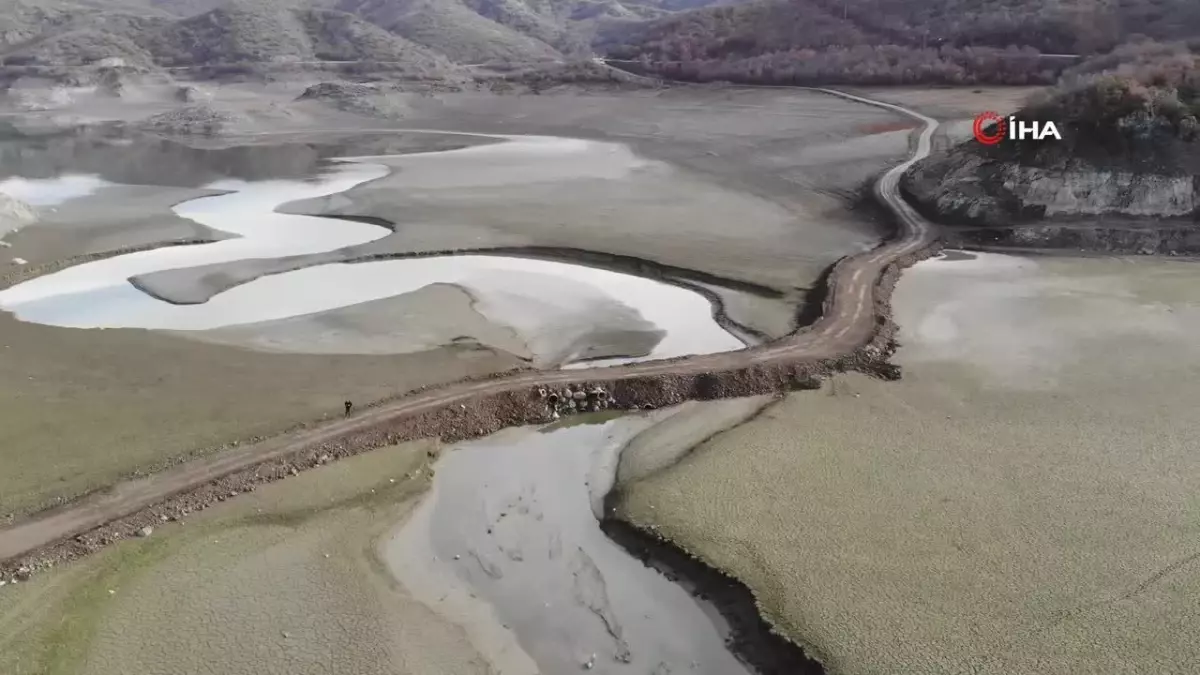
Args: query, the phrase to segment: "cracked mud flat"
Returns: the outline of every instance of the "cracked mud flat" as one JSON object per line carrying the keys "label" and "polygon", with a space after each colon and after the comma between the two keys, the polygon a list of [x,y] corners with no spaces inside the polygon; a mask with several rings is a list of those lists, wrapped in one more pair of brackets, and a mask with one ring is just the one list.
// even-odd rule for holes
{"label": "cracked mud flat", "polygon": [[[440,459],[432,492],[414,514],[381,548],[392,573],[415,595],[445,618],[463,627],[470,641],[505,673],[564,673],[586,668],[599,673],[703,673],[723,675],[752,672],[725,648],[728,629],[720,615],[679,586],[633,558],[602,534],[598,523],[623,445],[640,433],[666,425],[655,437],[669,451],[683,452],[692,438],[671,419],[696,412],[693,403],[678,408],[602,422],[562,425],[539,431],[528,428],[512,429],[456,447]],[[741,399],[714,404],[706,419],[718,427],[732,425],[766,403],[766,399]]]}
{"label": "cracked mud flat", "polygon": [[769,619],[837,674],[942,673],[1190,673],[1200,658],[1200,620],[1193,601],[1199,591],[1200,469],[1194,441],[1200,434],[1194,403],[1200,395],[1200,305],[1196,301],[1200,272],[1194,263],[1148,259],[1065,259],[958,253],[919,264],[904,274],[894,295],[904,379],[886,383],[857,375],[839,376],[819,391],[793,394],[755,419],[706,443],[676,466],[634,483],[619,506],[623,517],[658,531],[754,588]]}

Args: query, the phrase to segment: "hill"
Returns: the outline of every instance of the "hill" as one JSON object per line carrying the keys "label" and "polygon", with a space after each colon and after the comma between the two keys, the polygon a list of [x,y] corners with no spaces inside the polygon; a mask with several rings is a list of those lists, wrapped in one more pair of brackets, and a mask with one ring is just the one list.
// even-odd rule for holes
{"label": "hill", "polygon": [[1046,0],[924,0],[754,0],[746,3],[702,9],[608,32],[602,42],[614,58],[635,58],[644,53],[654,60],[677,60],[689,57],[753,56],[780,50],[863,45],[982,47],[1031,47],[1043,53],[1070,53],[1089,54],[1108,50],[1139,35],[1162,40],[1180,40],[1200,35],[1200,4],[1185,0],[1064,0],[1057,2]]}
{"label": "hill", "polygon": [[[1063,139],[1005,141],[990,147],[972,140],[919,164],[902,181],[906,192],[923,210],[949,225],[1007,229],[1023,225],[1088,222],[1102,228],[1120,226],[1122,243],[1082,244],[1072,239],[1078,247],[1126,250],[1200,251],[1200,194],[1195,177],[1200,175],[1200,61],[1186,47],[1149,44],[1125,48],[1122,54],[1102,59],[1119,63],[1105,70],[1103,62],[1086,64],[1066,76],[1060,86],[1016,114],[1020,119],[1056,122]],[[1063,243],[1064,230],[1042,230],[1046,244]],[[1011,234],[984,231],[976,235],[1004,239]],[[1155,242],[1145,242],[1147,227],[1154,231]],[[1142,228],[1142,233],[1132,233],[1129,227]]]}
{"label": "hill", "polygon": [[120,58],[131,67],[162,67],[241,63],[276,63],[326,61],[365,61],[398,64],[404,74],[419,77],[445,77],[455,69],[447,57],[348,13],[325,9],[300,9],[281,4],[242,3],[228,4],[181,20],[153,12],[147,17],[118,13],[99,15],[84,11],[65,21],[42,24],[43,34],[1,52],[7,65],[84,65],[108,58]]}
{"label": "hill", "polygon": [[7,65],[78,65],[117,57],[137,67],[309,61],[372,61],[410,64],[414,73],[436,74],[450,63],[473,64],[500,62],[519,64],[591,55],[590,42],[598,27],[609,23],[633,24],[710,4],[716,0],[263,0],[42,0],[0,0],[0,58]]}
{"label": "hill", "polygon": [[79,64],[116,56],[137,67],[209,64],[333,61],[390,62],[423,77],[436,77],[451,64],[514,65],[557,61],[602,53],[641,69],[674,79],[775,84],[1052,84],[1075,57],[1104,51],[1142,35],[1164,40],[1200,37],[1200,4],[1187,0],[735,0],[262,0],[43,0],[0,0],[0,57],[8,64]]}
{"label": "hill", "polygon": [[548,43],[478,14],[460,2],[441,0],[340,0],[336,5],[337,9],[354,14],[390,32],[437,51],[455,62],[471,64],[497,60],[523,61],[556,58],[561,54]]}
{"label": "hill", "polygon": [[450,67],[448,59],[348,13],[319,9],[296,9],[245,4],[218,8],[133,37],[146,47],[161,65],[199,65],[216,63],[362,60],[407,63],[417,73],[436,74]]}
{"label": "hill", "polygon": [[596,47],[614,58],[639,61],[640,67],[680,79],[780,83],[829,83],[896,84],[920,82],[955,84],[983,82],[1010,84],[1052,83],[1069,60],[1056,55],[1098,53],[1143,35],[1161,39],[1181,39],[1200,36],[1200,4],[1185,0],[1023,0],[926,0],[754,0],[730,6],[711,7],[634,24],[610,23],[597,34]]}

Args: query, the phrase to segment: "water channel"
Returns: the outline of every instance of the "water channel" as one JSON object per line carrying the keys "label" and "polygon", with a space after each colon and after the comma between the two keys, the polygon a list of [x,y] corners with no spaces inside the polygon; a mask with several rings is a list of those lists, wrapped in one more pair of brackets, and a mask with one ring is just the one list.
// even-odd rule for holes
{"label": "water channel", "polygon": [[[715,323],[709,299],[688,289],[634,275],[581,265],[532,258],[470,255],[320,265],[252,279],[198,304],[172,304],[153,297],[129,283],[131,278],[156,272],[257,259],[276,259],[361,246],[391,234],[391,229],[366,222],[279,213],[274,209],[288,202],[333,195],[388,174],[388,168],[367,159],[330,161],[316,178],[263,180],[221,179],[202,186],[223,193],[190,200],[174,207],[175,214],[233,237],[212,243],[135,252],[77,265],[21,283],[0,293],[0,306],[25,321],[75,328],[136,328],[196,331],[304,316],[409,293],[436,283],[456,284],[475,298],[475,309],[489,320],[527,336],[582,319],[579,309],[599,295],[625,310],[629,310],[663,334],[651,351],[642,357],[606,360],[606,364],[740,349],[742,342]],[[87,194],[96,194],[110,184],[95,175],[65,175],[34,180],[21,177],[0,181],[0,190],[44,208]],[[501,144],[516,144],[515,152],[543,156],[578,151],[578,140],[509,137]],[[495,145],[422,153],[414,157],[487,154]]]}
{"label": "water channel", "polygon": [[[527,428],[511,429],[455,448],[438,462],[434,487],[416,513],[381,546],[392,573],[417,597],[466,629],[474,644],[506,672],[563,673],[585,669],[600,673],[740,675],[752,672],[724,646],[728,628],[716,610],[629,555],[604,535],[599,526],[603,501],[612,484],[621,449],[633,436],[654,424],[654,416],[633,415],[598,424],[576,425],[541,433]],[[497,630],[498,624],[515,637],[523,653],[514,653]]]}

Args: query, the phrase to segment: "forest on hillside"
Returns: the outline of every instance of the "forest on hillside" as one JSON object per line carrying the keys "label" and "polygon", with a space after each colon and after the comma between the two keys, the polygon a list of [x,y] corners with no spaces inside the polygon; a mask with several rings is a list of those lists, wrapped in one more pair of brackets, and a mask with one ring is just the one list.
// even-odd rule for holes
{"label": "forest on hillside", "polygon": [[887,0],[754,0],[744,3],[706,8],[632,26],[610,27],[598,35],[597,47],[613,58],[631,61],[634,68],[681,80],[779,84],[851,83],[856,84],[1050,84],[1079,58],[1108,51],[1122,44],[1149,40],[1185,40],[1200,36],[1200,2],[1189,0]]}

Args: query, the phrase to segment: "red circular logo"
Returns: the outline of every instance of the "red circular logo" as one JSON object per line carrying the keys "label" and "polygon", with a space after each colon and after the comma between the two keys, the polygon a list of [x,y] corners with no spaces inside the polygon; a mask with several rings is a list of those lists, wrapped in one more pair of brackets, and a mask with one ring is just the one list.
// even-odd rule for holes
{"label": "red circular logo", "polygon": [[973,132],[977,141],[986,145],[996,145],[1002,141],[1007,133],[1007,120],[994,112],[988,111],[977,116],[974,121]]}

